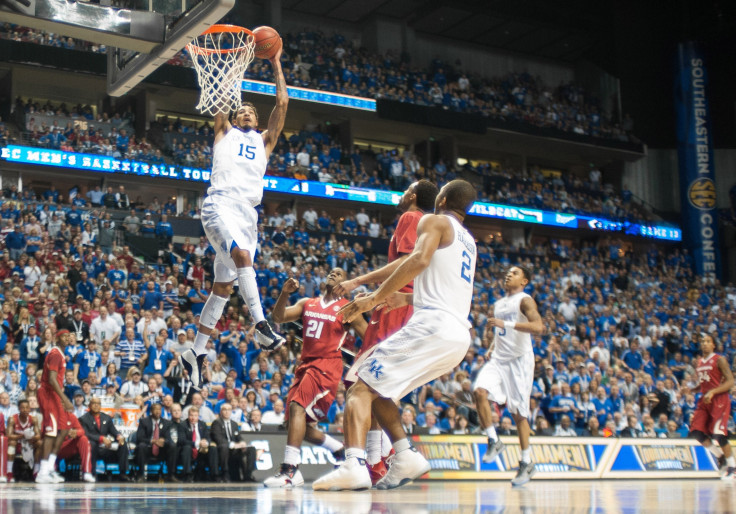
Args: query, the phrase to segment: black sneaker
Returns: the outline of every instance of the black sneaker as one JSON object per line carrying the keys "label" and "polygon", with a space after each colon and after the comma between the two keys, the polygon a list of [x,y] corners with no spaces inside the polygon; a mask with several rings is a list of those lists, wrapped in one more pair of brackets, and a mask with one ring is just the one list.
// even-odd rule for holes
{"label": "black sneaker", "polygon": [[512,479],[512,486],[520,486],[526,484],[532,478],[535,473],[536,469],[534,464],[521,461],[519,463],[519,470],[516,475],[514,479]]}
{"label": "black sneaker", "polygon": [[266,320],[263,320],[256,324],[255,329],[256,329],[255,336],[256,340],[261,348],[268,351],[272,351],[277,349],[285,343],[285,339],[280,335],[275,333],[272,328]]}
{"label": "black sneaker", "polygon": [[202,369],[206,354],[198,355],[198,356],[194,353],[193,349],[189,349],[180,355],[178,360],[181,365],[187,372],[193,388],[198,391],[201,389],[203,381]]}

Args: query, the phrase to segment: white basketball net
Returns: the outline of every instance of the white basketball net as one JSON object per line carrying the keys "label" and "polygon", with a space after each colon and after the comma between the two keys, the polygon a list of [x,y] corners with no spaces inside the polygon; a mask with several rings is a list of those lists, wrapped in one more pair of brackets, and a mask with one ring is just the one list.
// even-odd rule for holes
{"label": "white basketball net", "polygon": [[254,58],[255,39],[253,35],[244,29],[237,31],[231,29],[224,31],[215,31],[203,34],[187,44],[187,51],[191,57],[198,76],[198,82],[201,90],[199,102],[197,108],[201,113],[213,115],[220,113],[227,114],[238,109],[241,104],[241,84],[245,71]]}

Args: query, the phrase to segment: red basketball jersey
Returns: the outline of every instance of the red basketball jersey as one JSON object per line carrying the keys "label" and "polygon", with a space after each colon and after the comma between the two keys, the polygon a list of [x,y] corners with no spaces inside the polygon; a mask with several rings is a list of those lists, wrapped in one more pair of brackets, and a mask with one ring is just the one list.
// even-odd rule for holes
{"label": "red basketball jersey", "polygon": [[324,304],[323,297],[309,299],[305,302],[302,313],[303,337],[302,360],[318,358],[341,358],[341,348],[347,334],[347,330],[343,323],[342,316],[337,313],[349,301],[344,298]]}
{"label": "red basketball jersey", "polygon": [[[397,227],[390,241],[388,252],[388,261],[392,262],[404,254],[409,254],[413,251],[417,238],[417,227],[419,222],[423,215],[422,211],[409,211],[402,214],[397,225]],[[399,291],[404,292],[413,292],[413,280]]]}
{"label": "red basketball jersey", "polygon": [[41,380],[41,387],[46,389],[49,391],[53,391],[49,379],[50,371],[57,371],[57,381],[60,387],[63,389],[63,383],[66,365],[66,361],[62,351],[59,347],[53,346],[48,352],[44,361],[43,372]]}
{"label": "red basketball jersey", "polygon": [[720,354],[713,353],[708,359],[701,358],[697,366],[697,374],[700,386],[700,390],[703,395],[709,391],[719,386],[722,382],[723,376],[717,364]]}
{"label": "red basketball jersey", "polygon": [[[32,415],[28,415],[26,422],[24,424],[20,419],[20,414],[15,414],[11,417],[11,421],[8,427],[9,433],[12,429],[12,433],[16,435],[22,435],[26,429],[33,427],[33,423],[34,419]],[[22,443],[23,439],[22,438],[18,440],[16,447],[16,454],[19,455],[22,451]],[[11,430],[10,424],[12,424],[12,428]]]}

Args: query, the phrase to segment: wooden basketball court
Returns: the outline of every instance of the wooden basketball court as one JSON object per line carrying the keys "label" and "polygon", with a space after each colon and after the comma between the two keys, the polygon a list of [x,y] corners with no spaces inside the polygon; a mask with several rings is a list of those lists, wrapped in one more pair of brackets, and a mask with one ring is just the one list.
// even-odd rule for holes
{"label": "wooden basketball court", "polygon": [[736,483],[725,483],[718,480],[674,480],[600,481],[534,481],[522,488],[512,488],[509,483],[493,481],[451,482],[420,482],[392,491],[332,492],[314,492],[308,487],[292,490],[269,490],[260,484],[186,485],[79,483],[55,485],[17,484],[0,485],[0,513],[96,513],[106,511],[111,513],[152,514],[169,512],[194,513],[214,512],[220,514],[231,512],[280,513],[424,513],[563,512],[691,512],[736,513]]}

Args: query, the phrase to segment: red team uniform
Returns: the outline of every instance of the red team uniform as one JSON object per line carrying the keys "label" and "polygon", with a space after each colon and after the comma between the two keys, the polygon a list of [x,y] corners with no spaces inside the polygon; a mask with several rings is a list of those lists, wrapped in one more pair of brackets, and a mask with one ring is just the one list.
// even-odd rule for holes
{"label": "red team uniform", "polygon": [[67,413],[67,418],[70,424],[69,428],[76,430],[76,436],[73,438],[67,437],[63,443],[58,454],[58,459],[69,459],[79,454],[81,461],[81,469],[83,473],[92,473],[91,452],[91,447],[84,430],[77,418],[73,413]]}
{"label": "red team uniform", "polygon": [[[728,391],[713,396],[710,404],[706,404],[701,397],[693,416],[691,426],[691,431],[700,431],[707,435],[721,435],[728,436],[727,427],[730,414],[730,401]],[[707,359],[701,358],[696,369],[702,395],[722,384],[723,376],[717,364],[720,355],[714,353]]]}
{"label": "red team uniform", "polygon": [[50,384],[49,377],[51,371],[56,371],[58,384],[63,390],[63,381],[66,365],[66,361],[62,352],[57,346],[53,346],[48,352],[44,361],[43,372],[41,380],[41,385],[38,391],[38,397],[39,407],[43,415],[42,428],[42,434],[53,437],[57,435],[59,430],[67,430],[70,426],[68,416],[62,405],[61,400]]}
{"label": "red team uniform", "polygon": [[4,415],[0,412],[0,477],[6,477],[7,466],[8,448],[8,440],[6,436],[6,420],[4,419]]}
{"label": "red team uniform", "polygon": [[[343,324],[342,316],[337,313],[349,301],[345,299],[336,300],[325,304],[322,298],[312,298],[304,303],[302,314],[303,332],[302,362],[296,370],[294,382],[287,395],[287,406],[293,401],[305,408],[307,421],[318,422],[325,418],[337,392],[337,387],[342,376],[343,366],[341,349],[347,334],[347,329]],[[289,411],[287,407],[286,412],[287,419]]]}

